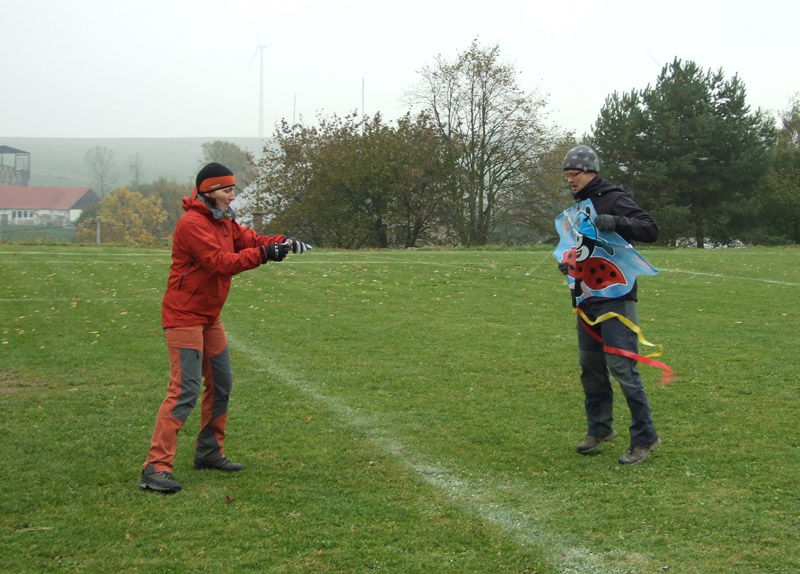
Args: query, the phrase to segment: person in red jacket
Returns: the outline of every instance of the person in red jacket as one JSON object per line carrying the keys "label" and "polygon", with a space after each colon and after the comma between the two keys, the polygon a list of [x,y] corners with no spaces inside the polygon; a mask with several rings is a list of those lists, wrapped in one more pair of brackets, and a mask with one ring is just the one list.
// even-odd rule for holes
{"label": "person in red jacket", "polygon": [[170,379],[166,397],[160,406],[140,482],[140,488],[166,493],[178,492],[182,487],[172,476],[178,434],[194,407],[203,385],[200,428],[195,447],[194,468],[240,471],[244,465],[228,460],[223,451],[229,398],[232,387],[232,372],[226,334],[219,317],[230,289],[232,276],[271,261],[280,262],[289,252],[302,253],[312,247],[301,241],[284,235],[265,236],[237,223],[230,205],[235,198],[235,177],[231,170],[219,163],[211,163],[200,169],[192,195],[183,199],[184,213],[178,221],[173,237],[172,262],[162,305],[162,320],[170,363]]}

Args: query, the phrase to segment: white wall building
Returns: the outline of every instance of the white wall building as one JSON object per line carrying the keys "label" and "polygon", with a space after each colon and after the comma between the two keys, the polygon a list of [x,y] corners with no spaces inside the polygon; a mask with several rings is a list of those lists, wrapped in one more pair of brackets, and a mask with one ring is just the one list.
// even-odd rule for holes
{"label": "white wall building", "polygon": [[81,187],[52,187],[0,186],[0,225],[37,225],[68,226],[75,222],[84,208],[100,201],[98,196],[91,188]]}

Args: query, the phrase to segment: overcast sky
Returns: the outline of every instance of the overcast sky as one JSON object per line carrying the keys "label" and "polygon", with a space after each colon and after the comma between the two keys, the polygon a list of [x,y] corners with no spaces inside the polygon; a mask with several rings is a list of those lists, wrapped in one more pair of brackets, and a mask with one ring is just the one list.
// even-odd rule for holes
{"label": "overcast sky", "polygon": [[590,131],[608,94],[653,85],[662,67],[677,57],[694,61],[704,69],[722,69],[728,77],[738,74],[746,86],[750,107],[779,112],[788,109],[791,97],[800,91],[800,78],[794,66],[800,43],[795,27],[800,18],[800,2],[789,0],[732,1],[674,0],[667,2],[635,1],[431,0],[0,0],[0,140],[12,137],[259,137],[259,80],[263,53],[263,132],[268,137],[282,118],[313,123],[318,113],[344,115],[357,109],[371,115],[379,111],[388,122],[406,113],[403,95],[419,81],[419,70],[440,56],[451,61],[476,38],[483,47],[499,45],[502,59],[519,71],[519,87],[547,98],[550,122],[579,136]]}

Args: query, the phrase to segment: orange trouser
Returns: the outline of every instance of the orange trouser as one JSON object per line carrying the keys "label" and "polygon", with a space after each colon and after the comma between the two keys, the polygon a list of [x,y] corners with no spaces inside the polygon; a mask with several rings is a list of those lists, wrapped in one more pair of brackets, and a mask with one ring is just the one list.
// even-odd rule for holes
{"label": "orange trouser", "polygon": [[216,460],[224,456],[223,448],[229,398],[232,387],[232,372],[226,335],[222,323],[218,320],[210,325],[167,328],[165,334],[170,363],[170,380],[166,396],[159,409],[149,451],[144,467],[154,465],[155,472],[172,471],[178,435],[195,405],[200,394],[201,378],[205,389],[202,395],[200,431],[195,446],[195,458],[210,461]]}

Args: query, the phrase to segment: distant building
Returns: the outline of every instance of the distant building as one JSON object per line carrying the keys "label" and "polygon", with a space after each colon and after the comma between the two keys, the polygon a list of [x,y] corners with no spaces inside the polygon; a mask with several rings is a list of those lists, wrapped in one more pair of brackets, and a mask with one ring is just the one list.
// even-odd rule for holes
{"label": "distant building", "polygon": [[78,218],[82,210],[88,206],[100,202],[99,196],[90,188],[82,187],[50,187],[0,186],[0,225],[40,225],[67,226],[73,224]]}
{"label": "distant building", "polygon": [[0,186],[28,186],[30,181],[31,172],[30,167],[30,153],[28,152],[4,145],[0,145]]}

